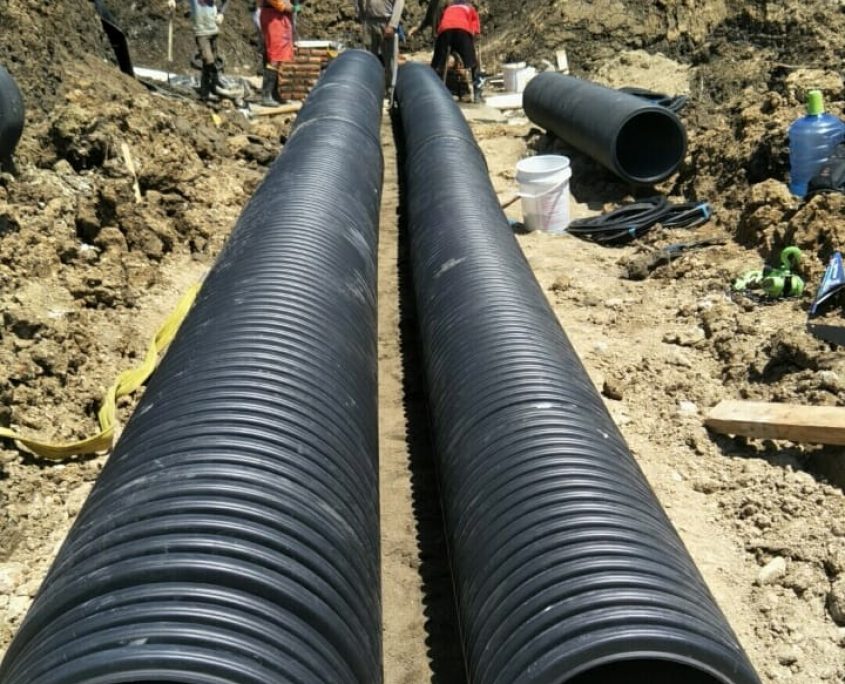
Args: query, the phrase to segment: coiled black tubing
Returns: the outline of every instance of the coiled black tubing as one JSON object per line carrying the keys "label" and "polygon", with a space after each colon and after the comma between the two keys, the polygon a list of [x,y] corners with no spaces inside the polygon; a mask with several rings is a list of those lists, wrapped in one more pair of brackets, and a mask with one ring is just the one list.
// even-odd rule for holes
{"label": "coiled black tubing", "polygon": [[411,63],[400,69],[397,91],[403,140],[410,256],[443,509],[469,680],[475,684],[547,683],[752,684],[760,681],[630,452],[546,300],[516,242],[488,178],[485,161],[463,117],[432,69]]}
{"label": "coiled black tubing", "polygon": [[381,681],[379,526],[377,453],[376,248],[383,165],[379,137],[383,90],[383,70],[375,56],[349,50],[332,63],[303,108],[284,150],[243,212],[182,327],[155,374],[51,568],[5,658],[0,675],[3,684],[91,684],[150,681],[253,684]]}

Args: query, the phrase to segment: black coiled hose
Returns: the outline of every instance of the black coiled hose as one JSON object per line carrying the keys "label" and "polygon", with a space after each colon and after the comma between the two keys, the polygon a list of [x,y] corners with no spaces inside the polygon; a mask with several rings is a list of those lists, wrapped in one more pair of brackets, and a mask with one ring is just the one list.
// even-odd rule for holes
{"label": "black coiled hose", "polygon": [[553,683],[758,684],[757,677],[681,541],[658,502],[557,321],[518,246],[489,181],[484,160],[462,116],[437,76],[427,67],[409,64],[401,68],[397,90],[404,141],[411,261],[443,508],[469,678],[474,684]]}
{"label": "black coiled hose", "polygon": [[619,91],[633,95],[653,103],[664,107],[676,113],[682,111],[689,101],[689,96],[683,95],[673,96],[634,86],[619,87]]}
{"label": "black coiled hose", "polygon": [[622,245],[641,237],[659,223],[667,228],[692,228],[707,222],[711,215],[709,202],[695,202],[671,203],[663,196],[654,196],[623,205],[605,214],[571,221],[567,228],[568,232],[576,237],[606,245]]}
{"label": "black coiled hose", "polygon": [[383,163],[379,142],[383,80],[381,63],[368,53],[351,50],[332,63],[302,111],[299,124],[240,219],[60,551],[0,669],[2,684],[93,684],[142,681],[241,684],[381,681],[376,352],[376,245]]}

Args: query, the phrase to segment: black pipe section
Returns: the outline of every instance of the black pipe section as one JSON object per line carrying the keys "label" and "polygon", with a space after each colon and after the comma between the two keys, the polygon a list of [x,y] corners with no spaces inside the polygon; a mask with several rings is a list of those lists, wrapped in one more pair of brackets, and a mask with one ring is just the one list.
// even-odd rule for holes
{"label": "black pipe section", "polygon": [[469,680],[475,684],[550,683],[759,684],[758,678],[602,402],[521,253],[488,178],[484,160],[463,117],[437,76],[427,67],[411,64],[401,67],[397,91],[404,142],[411,261],[442,500]]}
{"label": "black pipe section", "polygon": [[686,131],[678,116],[667,108],[646,101],[639,97],[574,77],[549,72],[540,74],[529,82],[523,94],[524,111],[530,120],[549,131],[568,144],[594,159],[627,182],[638,185],[649,185],[665,179],[675,172],[683,160],[686,150]]}
{"label": "black pipe section", "polygon": [[23,132],[25,111],[22,95],[14,79],[4,67],[0,65],[0,170],[14,172],[13,154]]}
{"label": "black pipe section", "polygon": [[102,0],[93,0],[96,11],[100,18],[102,27],[108,39],[113,51],[120,70],[124,73],[134,78],[134,69],[127,39],[123,31],[117,23],[114,17],[105,5]]}
{"label": "black pipe section", "polygon": [[82,684],[150,681],[207,684],[336,683],[381,681],[379,526],[377,450],[376,253],[383,162],[378,138],[383,92],[382,67],[370,53],[350,50],[331,64],[302,110],[301,121],[243,213],[70,532],[0,668],[2,684]]}

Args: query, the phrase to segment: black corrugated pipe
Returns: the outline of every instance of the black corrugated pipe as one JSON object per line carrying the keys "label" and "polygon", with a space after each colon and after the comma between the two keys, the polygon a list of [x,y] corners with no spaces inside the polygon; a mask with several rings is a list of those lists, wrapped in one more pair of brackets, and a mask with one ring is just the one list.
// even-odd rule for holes
{"label": "black corrugated pipe", "polygon": [[405,171],[411,261],[443,508],[469,678],[473,684],[553,683],[582,684],[760,684],[757,676],[624,441],[557,320],[521,252],[490,183],[483,158],[463,117],[434,71],[420,64],[401,68],[397,90],[405,147]]}
{"label": "black corrugated pipe", "polygon": [[381,681],[379,526],[377,453],[376,246],[383,164],[379,140],[383,82],[381,63],[367,52],[349,51],[332,63],[302,110],[299,124],[245,210],[202,288],[195,305],[154,376],[48,574],[0,669],[2,684],[91,684],[148,681],[206,684],[254,684]]}
{"label": "black corrugated pipe", "polygon": [[627,182],[639,185],[649,185],[665,179],[675,172],[683,160],[686,150],[686,131],[675,112],[630,94],[602,86],[582,79],[555,73],[541,73],[529,82],[523,94],[524,109],[529,119],[603,165]]}
{"label": "black corrugated pipe", "polygon": [[14,79],[4,67],[0,65],[0,170],[14,172],[13,154],[23,131],[25,111],[22,95]]}

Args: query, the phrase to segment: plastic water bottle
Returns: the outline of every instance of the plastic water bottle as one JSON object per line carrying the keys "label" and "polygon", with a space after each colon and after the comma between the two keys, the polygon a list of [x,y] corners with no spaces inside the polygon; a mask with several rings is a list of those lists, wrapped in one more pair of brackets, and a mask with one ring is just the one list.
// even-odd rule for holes
{"label": "plastic water bottle", "polygon": [[813,90],[808,93],[806,106],[807,114],[793,122],[789,129],[790,167],[790,179],[789,188],[793,195],[804,197],[807,191],[808,183],[828,158],[835,147],[845,136],[845,123],[835,116],[825,113],[822,93],[818,90]]}

